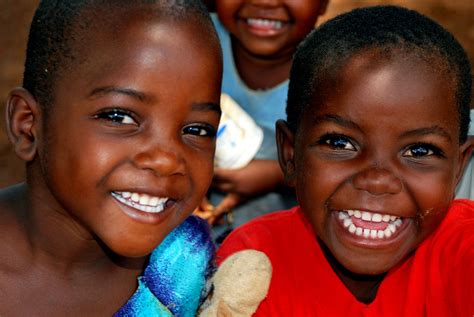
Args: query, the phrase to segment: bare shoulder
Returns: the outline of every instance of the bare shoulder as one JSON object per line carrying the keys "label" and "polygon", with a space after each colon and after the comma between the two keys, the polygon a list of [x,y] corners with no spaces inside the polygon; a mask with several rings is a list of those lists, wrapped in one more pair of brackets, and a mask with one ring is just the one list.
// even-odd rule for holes
{"label": "bare shoulder", "polygon": [[15,267],[17,263],[11,263],[17,261],[21,258],[20,254],[24,247],[26,239],[24,222],[23,220],[27,211],[26,185],[20,184],[0,190],[0,232],[2,232],[2,239],[0,239],[0,273],[3,272],[9,268]]}
{"label": "bare shoulder", "polygon": [[24,248],[26,241],[25,229],[22,220],[26,212],[27,201],[26,192],[26,187],[23,183],[6,188],[0,190],[0,232],[2,232],[2,239],[0,239],[0,293],[2,293],[2,299],[0,299],[0,307],[2,307],[1,316],[4,312],[3,310],[6,306],[6,301],[11,299],[9,294],[20,294],[14,290],[22,286],[22,272],[24,272],[25,255]]}
{"label": "bare shoulder", "polygon": [[[8,226],[9,227],[19,220],[26,211],[27,202],[26,185],[24,184],[18,184],[0,190],[0,227]],[[3,227],[2,230],[3,233]]]}
{"label": "bare shoulder", "polygon": [[22,216],[26,209],[27,203],[26,185],[22,183],[20,184],[14,185],[0,190],[0,226],[11,221],[15,221],[15,219]]}

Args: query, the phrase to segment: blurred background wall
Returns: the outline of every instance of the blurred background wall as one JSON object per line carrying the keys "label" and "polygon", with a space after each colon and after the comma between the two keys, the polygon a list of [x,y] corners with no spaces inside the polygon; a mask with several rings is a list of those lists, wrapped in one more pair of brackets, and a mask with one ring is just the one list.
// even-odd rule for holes
{"label": "blurred background wall", "polygon": [[[8,141],[5,130],[4,107],[7,96],[11,88],[21,85],[24,57],[29,24],[38,0],[0,0],[0,109],[1,113],[0,120],[0,188],[24,180],[24,163],[17,159]],[[383,4],[393,4],[405,6],[419,11],[429,16],[439,22],[455,35],[468,52],[471,62],[474,63],[474,0],[331,0],[326,13],[319,22],[326,20],[336,15],[358,7]]]}

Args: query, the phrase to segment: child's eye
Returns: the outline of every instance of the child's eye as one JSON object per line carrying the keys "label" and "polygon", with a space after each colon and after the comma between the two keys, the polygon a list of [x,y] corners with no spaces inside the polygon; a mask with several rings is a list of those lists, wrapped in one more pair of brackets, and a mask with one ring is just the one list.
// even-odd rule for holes
{"label": "child's eye", "polygon": [[189,125],[183,128],[183,134],[188,134],[197,136],[214,137],[216,134],[216,129],[213,127],[209,125],[205,125],[199,124],[201,125]]}
{"label": "child's eye", "polygon": [[96,118],[103,120],[109,121],[115,124],[122,125],[138,125],[136,121],[132,116],[131,113],[125,110],[119,109],[112,109],[108,110],[105,110],[95,115]]}
{"label": "child's eye", "polygon": [[437,147],[430,144],[423,143],[419,143],[409,147],[403,154],[403,156],[407,157],[418,158],[432,156],[443,156],[443,152],[438,148]]}
{"label": "child's eye", "polygon": [[327,134],[320,138],[320,139],[317,144],[328,146],[333,149],[338,150],[342,150],[355,151],[356,149],[355,147],[348,137],[342,135],[336,134]]}

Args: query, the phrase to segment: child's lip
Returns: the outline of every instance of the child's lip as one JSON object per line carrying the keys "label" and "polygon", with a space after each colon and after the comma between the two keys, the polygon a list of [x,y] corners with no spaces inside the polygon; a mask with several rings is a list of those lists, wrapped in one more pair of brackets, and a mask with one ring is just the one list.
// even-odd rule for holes
{"label": "child's lip", "polygon": [[[358,210],[339,210],[333,212],[334,218],[338,225],[338,226],[351,243],[365,247],[372,248],[377,248],[386,246],[397,242],[406,229],[410,222],[410,218],[404,218],[386,214],[378,213],[374,213]],[[370,215],[370,220],[367,219]],[[362,217],[364,214],[364,220]]]}

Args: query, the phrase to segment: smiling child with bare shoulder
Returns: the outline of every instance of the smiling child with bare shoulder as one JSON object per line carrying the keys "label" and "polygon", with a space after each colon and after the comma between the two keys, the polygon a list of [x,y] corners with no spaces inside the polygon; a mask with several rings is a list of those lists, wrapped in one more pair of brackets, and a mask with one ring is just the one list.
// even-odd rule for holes
{"label": "smiling child with bare shoulder", "polygon": [[188,217],[202,199],[211,183],[216,132],[220,116],[219,106],[222,60],[218,38],[206,8],[197,0],[167,1],[44,1],[40,3],[32,22],[26,58],[23,87],[12,90],[7,103],[8,133],[18,156],[26,162],[27,182],[0,191],[0,230],[2,234],[0,264],[0,316],[97,316],[126,315],[157,316],[194,316],[199,303],[213,249],[207,225],[196,217]]}
{"label": "smiling child with bare shoulder", "polygon": [[414,11],[392,6],[358,9],[330,20],[311,33],[297,50],[291,70],[286,121],[277,122],[277,138],[280,164],[288,182],[296,188],[299,206],[289,210],[266,215],[239,228],[225,240],[218,254],[220,262],[240,249],[256,249],[264,252],[273,264],[273,275],[267,298],[260,305],[255,316],[473,316],[474,309],[474,203],[468,200],[453,200],[455,189],[472,149],[472,141],[467,138],[471,97],[471,77],[469,61],[463,49],[455,39],[437,23]]}

